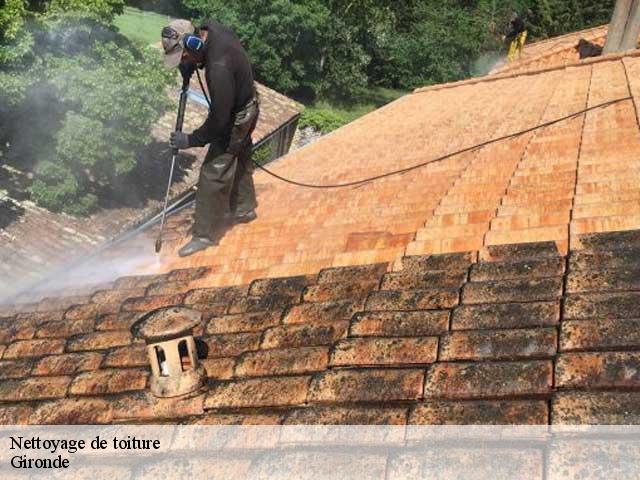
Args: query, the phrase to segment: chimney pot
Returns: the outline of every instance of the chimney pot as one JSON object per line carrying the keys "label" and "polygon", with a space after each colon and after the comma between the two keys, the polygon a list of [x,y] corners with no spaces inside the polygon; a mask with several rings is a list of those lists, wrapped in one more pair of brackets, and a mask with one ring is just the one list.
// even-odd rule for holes
{"label": "chimney pot", "polygon": [[200,389],[204,383],[206,376],[204,369],[198,361],[193,329],[201,323],[201,313],[185,307],[174,306],[159,309],[151,312],[143,317],[132,329],[136,335],[145,340],[152,373],[150,387],[152,394],[158,397],[174,397],[186,395]]}

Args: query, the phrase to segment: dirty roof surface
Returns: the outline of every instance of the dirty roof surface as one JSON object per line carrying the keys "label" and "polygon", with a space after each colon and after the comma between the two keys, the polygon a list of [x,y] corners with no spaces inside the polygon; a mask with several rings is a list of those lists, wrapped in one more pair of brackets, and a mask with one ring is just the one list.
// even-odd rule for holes
{"label": "dirty roof surface", "polygon": [[[479,260],[474,252],[403,258],[400,269],[392,272],[389,264],[331,268],[314,275],[255,281],[246,286],[190,290],[189,281],[207,275],[206,269],[181,270],[154,277],[122,277],[114,287],[85,298],[53,299],[16,310],[2,309],[0,379],[0,423],[48,423],[175,422],[218,424],[619,424],[640,423],[640,321],[640,230],[607,234],[592,234],[581,237],[582,249],[561,257],[554,242],[487,247]],[[156,399],[149,392],[149,371],[144,342],[130,334],[130,327],[148,310],[180,303],[204,314],[195,333],[207,346],[203,362],[209,381],[202,390],[182,398]]]}
{"label": "dirty roof surface", "polygon": [[[177,259],[174,251],[188,238],[189,211],[173,215],[161,261],[139,270],[146,275],[122,278],[92,294],[70,296],[72,291],[35,303],[1,308],[0,420],[5,423],[87,423],[179,421],[207,423],[393,423],[456,424],[639,423],[640,313],[640,188],[633,176],[640,168],[640,133],[636,103],[639,92],[640,58],[635,54],[605,57],[527,75],[510,74],[421,89],[272,164],[276,173],[311,183],[345,182],[406,167],[614,99],[634,97],[555,125],[364,186],[327,192],[292,187],[257,172],[259,220],[232,229],[218,247],[187,259]],[[187,305],[204,313],[197,335],[209,346],[203,362],[210,380],[202,392],[185,398],[158,401],[148,391],[149,375],[144,347],[128,330],[145,312],[168,305]],[[130,248],[153,250],[153,230],[108,253],[116,262]]]}
{"label": "dirty roof surface", "polygon": [[[101,245],[135,226],[158,212],[164,197],[171,153],[166,142],[175,124],[175,112],[171,108],[152,130],[153,144],[139,157],[139,167],[131,185],[118,195],[128,198],[119,204],[107,205],[98,213],[88,218],[75,218],[69,215],[53,213],[32,203],[25,192],[31,181],[26,173],[6,165],[0,166],[0,300],[8,298],[25,287],[42,279],[55,270],[67,265],[75,259],[87,256]],[[262,85],[258,85],[262,101],[261,117],[254,138],[259,141],[299,114],[301,106],[288,98]],[[207,149],[191,149],[178,163],[177,176],[172,191],[172,196],[176,197],[187,191],[196,183],[199,169]],[[208,109],[190,99],[185,119],[185,130],[189,131],[200,126],[206,117]],[[130,266],[120,268],[114,266],[111,276],[130,271]],[[178,96],[178,90],[172,90],[169,94],[173,97]],[[194,81],[191,88],[196,91],[200,89]]]}

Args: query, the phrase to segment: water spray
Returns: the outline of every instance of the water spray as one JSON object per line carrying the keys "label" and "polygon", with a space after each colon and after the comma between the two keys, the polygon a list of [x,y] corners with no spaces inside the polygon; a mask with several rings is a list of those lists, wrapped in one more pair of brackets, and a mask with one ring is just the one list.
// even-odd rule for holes
{"label": "water spray", "polygon": [[[159,232],[155,245],[155,252],[160,253],[162,246],[162,238],[165,222],[168,204],[173,178],[176,160],[179,150],[174,148],[172,152],[172,157],[167,189],[162,214]],[[182,84],[176,122],[175,131],[182,131],[188,93],[189,87],[189,78],[185,77]]]}

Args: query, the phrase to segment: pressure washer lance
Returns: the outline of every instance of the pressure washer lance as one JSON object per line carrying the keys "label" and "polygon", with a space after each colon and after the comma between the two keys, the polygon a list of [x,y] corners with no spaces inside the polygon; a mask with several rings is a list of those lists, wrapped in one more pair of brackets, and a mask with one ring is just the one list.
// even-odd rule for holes
{"label": "pressure washer lance", "polygon": [[[176,160],[179,150],[177,149],[173,149],[170,171],[167,189],[162,213],[160,229],[155,244],[155,252],[160,253],[162,246],[162,238],[166,216],[168,204],[175,166]],[[189,87],[189,79],[185,77],[182,87],[180,95],[175,131],[182,131],[188,93]]]}

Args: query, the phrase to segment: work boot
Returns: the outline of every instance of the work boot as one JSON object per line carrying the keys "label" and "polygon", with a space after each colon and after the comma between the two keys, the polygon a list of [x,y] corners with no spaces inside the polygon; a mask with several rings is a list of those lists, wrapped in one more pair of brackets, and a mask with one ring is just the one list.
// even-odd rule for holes
{"label": "work boot", "polygon": [[193,237],[190,242],[185,245],[178,252],[179,257],[186,257],[208,248],[217,244],[217,243],[207,238],[201,237]]}
{"label": "work boot", "polygon": [[241,224],[248,223],[256,219],[257,219],[257,215],[254,209],[250,211],[240,213],[236,213],[234,217],[234,221],[236,224],[241,223]]}

